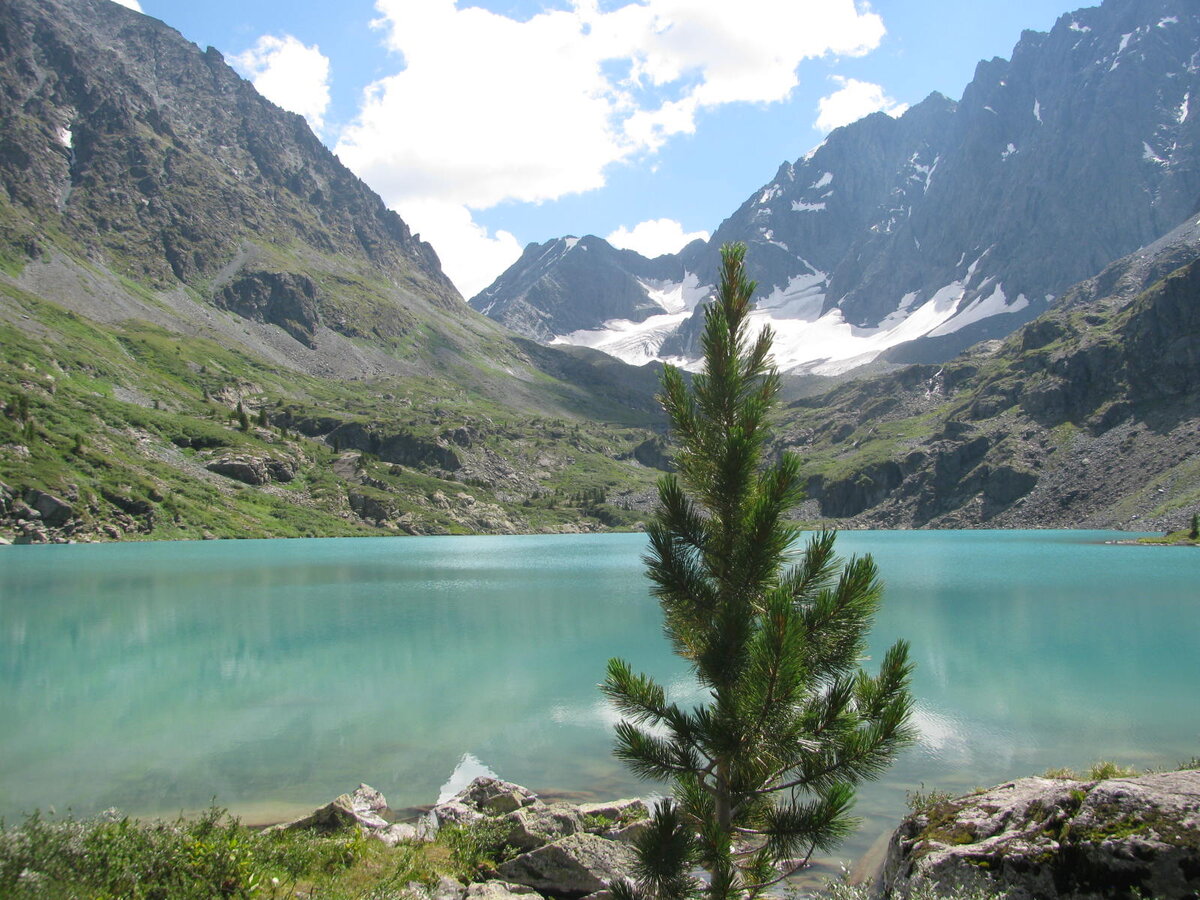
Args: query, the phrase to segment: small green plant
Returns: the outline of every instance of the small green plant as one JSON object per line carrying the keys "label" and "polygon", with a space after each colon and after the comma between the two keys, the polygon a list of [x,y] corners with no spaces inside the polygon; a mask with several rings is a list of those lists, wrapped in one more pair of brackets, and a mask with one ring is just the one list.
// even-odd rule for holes
{"label": "small green plant", "polygon": [[1189,537],[1192,541],[1200,540],[1200,513],[1193,513],[1190,524]]}
{"label": "small green plant", "polygon": [[1067,767],[1059,767],[1047,769],[1043,774],[1045,778],[1065,780],[1092,781],[1098,781],[1116,778],[1127,778],[1142,774],[1135,768],[1121,765],[1111,761],[1102,760],[1092,764],[1086,772],[1078,772]]}
{"label": "small green plant", "polygon": [[911,813],[916,814],[926,813],[954,799],[954,795],[947,791],[936,789],[925,790],[923,782],[916,791],[906,791],[906,803]]}
{"label": "small green plant", "polygon": [[443,827],[438,833],[438,841],[447,847],[460,875],[469,880],[490,869],[514,855],[514,850],[507,842],[509,827],[498,818],[486,818],[478,822],[467,825]]}
{"label": "small green plant", "polygon": [[[923,881],[907,895],[908,900],[1007,900],[1007,893],[990,888],[978,886],[969,888],[960,886],[941,888]],[[819,900],[873,900],[875,894],[868,885],[851,885],[844,874],[840,879],[829,882],[821,892],[814,896]],[[798,892],[794,892],[789,896],[794,900],[801,896]]]}
{"label": "small green plant", "polygon": [[1123,778],[1134,777],[1142,773],[1132,767],[1123,766],[1111,761],[1098,761],[1091,766],[1088,772],[1089,780],[1103,780],[1115,778]]}

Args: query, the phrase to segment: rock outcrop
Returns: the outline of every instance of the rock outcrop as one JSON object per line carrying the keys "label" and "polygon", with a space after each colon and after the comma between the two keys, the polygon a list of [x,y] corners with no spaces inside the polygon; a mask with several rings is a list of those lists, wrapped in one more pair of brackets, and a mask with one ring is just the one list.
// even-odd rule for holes
{"label": "rock outcrop", "polygon": [[602,803],[547,803],[522,786],[489,777],[479,777],[447,801],[434,805],[417,824],[393,822],[384,797],[377,791],[364,784],[350,794],[344,794],[305,817],[275,828],[328,830],[356,826],[392,847],[403,841],[433,841],[443,828],[469,828],[486,822],[495,825],[507,850],[496,874],[499,878],[467,887],[446,878],[435,888],[413,889],[430,900],[503,900],[540,894],[561,898],[580,898],[605,890],[610,881],[630,877],[635,856],[629,840],[650,814],[644,802],[635,798]]}
{"label": "rock outcrop", "polygon": [[1003,891],[1010,900],[1077,900],[1105,897],[1190,897],[1200,890],[1200,769],[1098,781],[1028,778],[1004,784],[983,793],[942,802],[906,819],[893,835],[882,875],[884,896],[903,899],[922,886],[982,888]]}

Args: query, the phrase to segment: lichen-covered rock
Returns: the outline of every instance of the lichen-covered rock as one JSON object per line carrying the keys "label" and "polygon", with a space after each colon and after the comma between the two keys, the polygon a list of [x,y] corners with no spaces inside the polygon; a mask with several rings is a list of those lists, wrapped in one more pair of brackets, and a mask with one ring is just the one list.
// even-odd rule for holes
{"label": "lichen-covered rock", "polygon": [[518,809],[541,803],[535,794],[522,786],[487,776],[479,776],[452,798],[479,812],[491,815],[506,814]]}
{"label": "lichen-covered rock", "polygon": [[495,881],[487,881],[469,885],[466,892],[467,900],[522,900],[531,900],[538,896],[534,889],[525,885]]}
{"label": "lichen-covered rock", "polygon": [[581,833],[572,835],[521,855],[502,864],[497,871],[505,880],[529,886],[540,892],[558,896],[582,897],[606,889],[609,883],[617,879],[632,878],[635,854],[629,846],[594,835]]}
{"label": "lichen-covered rock", "polygon": [[567,804],[548,805],[537,803],[513,811],[504,816],[503,821],[508,828],[505,839],[507,843],[516,849],[524,851],[533,849],[583,830],[583,820],[577,808]]}
{"label": "lichen-covered rock", "polygon": [[485,818],[484,814],[456,799],[435,805],[421,821],[418,825],[418,836],[423,840],[432,840],[441,828],[447,825],[458,826],[468,826],[481,821]]}
{"label": "lichen-covered rock", "polygon": [[901,899],[923,885],[935,885],[942,889],[983,886],[1004,891],[1011,900],[1057,900],[1127,896],[1184,897],[1200,892],[1200,771],[1193,770],[1097,781],[1027,778],[1005,784],[980,794],[947,801],[906,819],[892,837],[882,877],[885,896]]}

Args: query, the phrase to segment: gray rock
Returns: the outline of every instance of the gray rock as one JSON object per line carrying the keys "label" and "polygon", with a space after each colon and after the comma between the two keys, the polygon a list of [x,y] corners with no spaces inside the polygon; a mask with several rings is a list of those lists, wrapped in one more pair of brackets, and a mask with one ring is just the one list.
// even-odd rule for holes
{"label": "gray rock", "polygon": [[626,825],[603,832],[602,835],[608,839],[624,843],[631,844],[650,827],[650,819],[641,819]]}
{"label": "gray rock", "polygon": [[504,816],[503,821],[508,827],[506,842],[520,851],[528,851],[584,830],[583,821],[576,807],[566,804],[545,805],[538,803],[514,811]]}
{"label": "gray rock", "polygon": [[69,502],[49,493],[38,490],[30,490],[27,495],[27,500],[37,512],[46,525],[52,527],[59,527],[67,523],[75,514],[74,509]]}
{"label": "gray rock", "polygon": [[467,893],[466,885],[448,876],[442,876],[436,885],[431,887],[417,882],[408,882],[407,891],[411,896],[425,900],[463,900]]}
{"label": "gray rock", "polygon": [[541,892],[557,895],[585,896],[606,889],[610,881],[622,878],[632,878],[635,854],[628,846],[589,834],[576,834],[531,851],[506,862],[499,867],[498,872],[506,880],[527,885]]}
{"label": "gray rock", "polygon": [[284,483],[291,482],[295,477],[297,469],[296,461],[289,459],[284,459],[270,458],[265,461],[265,465],[268,473],[274,481]]}
{"label": "gray rock", "polygon": [[471,825],[484,819],[484,814],[458,800],[453,800],[434,806],[418,825],[418,836],[423,840],[432,840],[440,829],[446,825],[463,826]]}
{"label": "gray rock", "polygon": [[945,802],[905,820],[892,837],[881,880],[887,897],[906,897],[926,884],[941,889],[983,887],[1006,892],[1010,900],[1072,900],[1140,891],[1142,896],[1185,897],[1200,891],[1200,771],[1193,770],[1093,782],[1032,778],[1007,783],[983,793]]}
{"label": "gray rock", "polygon": [[508,813],[518,809],[540,803],[535,794],[524,787],[498,779],[485,776],[481,776],[476,778],[465,788],[455,795],[454,799],[479,812],[496,815]]}
{"label": "gray rock", "polygon": [[394,847],[403,842],[412,842],[419,839],[419,832],[416,826],[404,823],[394,823],[384,828],[371,831],[371,835],[390,847]]}
{"label": "gray rock", "polygon": [[263,459],[241,455],[228,455],[212,460],[206,465],[206,469],[215,473],[250,485],[257,486],[265,484],[271,479]]}
{"label": "gray rock", "polygon": [[353,793],[339,795],[335,800],[300,819],[274,828],[287,830],[308,829],[331,831],[353,826],[359,826],[372,831],[387,828],[389,824],[382,814],[387,810],[386,800],[379,791],[361,783]]}
{"label": "gray rock", "polygon": [[28,521],[22,523],[19,533],[16,534],[13,540],[13,544],[18,545],[28,545],[41,543],[45,543],[49,541],[49,534],[40,524],[35,521]]}
{"label": "gray rock", "polygon": [[511,900],[518,897],[524,900],[531,900],[531,895],[536,897],[537,893],[533,888],[519,884],[495,881],[488,881],[469,885],[466,892],[466,900]]}
{"label": "gray rock", "polygon": [[609,802],[598,802],[579,804],[577,808],[580,815],[585,818],[604,819],[614,824],[626,823],[649,818],[649,809],[643,800],[635,798],[617,800]]}

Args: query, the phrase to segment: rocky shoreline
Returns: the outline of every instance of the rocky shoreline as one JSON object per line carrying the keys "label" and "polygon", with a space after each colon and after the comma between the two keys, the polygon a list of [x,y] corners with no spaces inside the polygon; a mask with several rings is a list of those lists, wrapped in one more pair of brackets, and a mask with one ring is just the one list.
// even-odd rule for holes
{"label": "rocky shoreline", "polygon": [[595,803],[546,802],[524,787],[490,777],[478,777],[448,801],[437,804],[415,822],[398,822],[381,792],[364,784],[296,821],[270,826],[270,830],[308,829],[327,832],[355,826],[391,847],[406,842],[432,842],[444,828],[471,828],[487,823],[492,837],[508,849],[507,858],[484,873],[484,879],[469,885],[444,875],[433,887],[414,882],[407,887],[412,895],[427,900],[536,900],[540,897],[609,900],[608,883],[633,877],[635,857],[632,842],[648,823],[649,809],[641,798]]}
{"label": "rocky shoreline", "polygon": [[[1037,777],[1020,779],[958,798],[939,798],[907,816],[887,841],[886,853],[852,870],[863,896],[898,900],[912,896],[987,896],[1000,891],[1007,900],[1080,900],[1111,897],[1182,898],[1200,893],[1200,769],[1095,780]],[[491,777],[479,777],[447,801],[436,804],[414,821],[399,822],[380,792],[364,784],[296,821],[270,826],[271,830],[306,829],[329,832],[355,827],[387,845],[433,841],[444,828],[485,828],[492,839],[506,848],[503,859],[469,884],[444,875],[434,886],[411,883],[407,890],[419,900],[611,900],[610,882],[633,878],[636,856],[633,843],[648,825],[650,810],[641,798],[597,803],[546,802],[526,788]]]}

